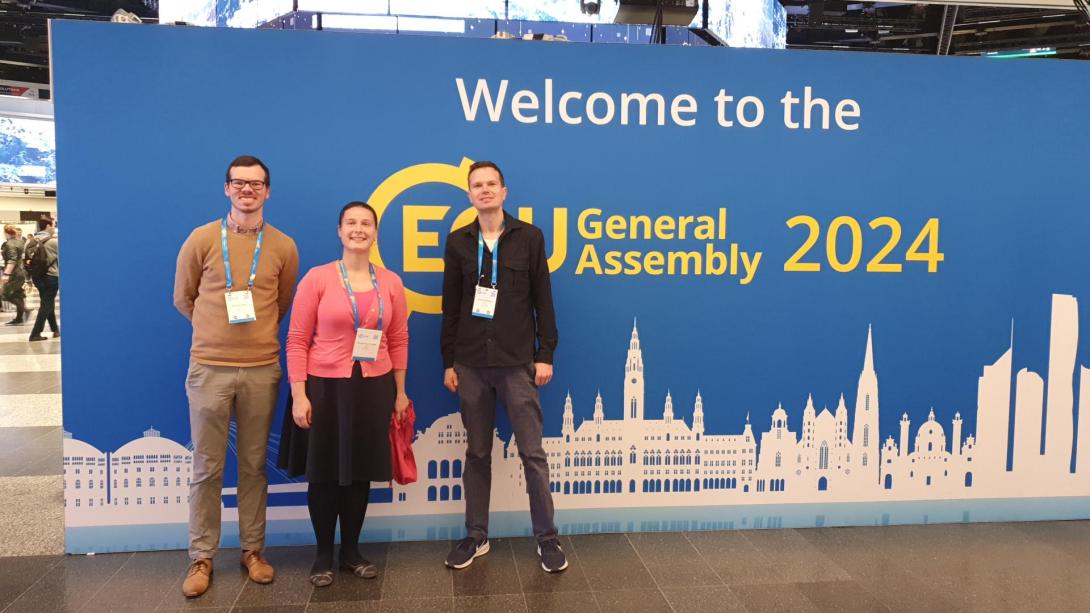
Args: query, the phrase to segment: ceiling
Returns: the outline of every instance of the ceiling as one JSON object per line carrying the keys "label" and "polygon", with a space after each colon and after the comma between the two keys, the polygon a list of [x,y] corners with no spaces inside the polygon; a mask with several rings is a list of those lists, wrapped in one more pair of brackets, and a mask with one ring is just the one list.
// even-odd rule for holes
{"label": "ceiling", "polygon": [[[1071,10],[1002,8],[863,2],[850,3],[843,0],[780,0],[787,10],[788,29],[787,48],[869,51],[927,54],[973,55],[1047,47],[1054,49],[1053,58],[1090,59],[1090,8],[1084,13],[1072,6]],[[51,18],[108,20],[117,9],[124,9],[148,21],[155,21],[158,13],[158,0],[0,0],[0,80],[47,85],[49,77],[46,21]]]}

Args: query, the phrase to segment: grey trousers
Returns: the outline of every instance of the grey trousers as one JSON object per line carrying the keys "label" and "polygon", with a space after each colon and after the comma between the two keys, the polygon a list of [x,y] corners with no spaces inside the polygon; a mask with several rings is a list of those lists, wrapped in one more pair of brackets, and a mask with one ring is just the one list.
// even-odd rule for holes
{"label": "grey trousers", "polygon": [[539,542],[557,537],[557,530],[553,521],[554,510],[550,489],[547,457],[542,445],[543,417],[537,388],[534,383],[534,365],[497,368],[477,368],[455,363],[454,367],[459,380],[458,387],[462,420],[467,433],[466,461],[463,476],[466,505],[466,528],[468,536],[479,539],[487,539],[492,472],[491,462],[497,398],[506,406],[524,470],[534,535]]}
{"label": "grey trousers", "polygon": [[243,550],[263,550],[265,541],[267,492],[266,451],[281,375],[280,364],[251,367],[232,367],[203,365],[191,360],[185,388],[189,399],[191,434],[194,448],[189,508],[189,554],[191,559],[212,558],[218,549],[221,529],[221,498],[230,424],[233,413],[237,429],[239,542]]}

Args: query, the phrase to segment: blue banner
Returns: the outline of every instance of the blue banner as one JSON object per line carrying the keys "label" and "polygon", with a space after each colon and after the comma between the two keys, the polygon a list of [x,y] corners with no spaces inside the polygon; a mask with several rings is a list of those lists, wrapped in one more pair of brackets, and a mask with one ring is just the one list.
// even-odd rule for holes
{"label": "blue banner", "polygon": [[[1088,64],[672,47],[561,44],[306,32],[237,31],[57,22],[53,30],[65,324],[63,371],[68,549],[74,551],[184,546],[190,433],[184,387],[190,325],[170,305],[175,256],[191,229],[225,215],[222,174],[236,154],[256,154],[272,169],[266,219],[296,240],[303,271],[338,258],[337,211],[349,200],[366,199],[380,211],[380,263],[403,276],[411,306],[408,391],[417,408],[419,483],[378,489],[364,537],[374,539],[454,538],[461,533],[463,437],[456,398],[443,389],[438,337],[443,244],[450,230],[474,218],[465,192],[467,165],[486,158],[501,164],[509,187],[507,210],[541,227],[546,237],[560,332],[554,381],[541,391],[558,524],[565,532],[898,523],[1090,516],[1090,420],[1079,414],[1090,402],[1087,347],[1077,335],[1088,305],[1086,186]],[[502,424],[494,468],[494,535],[528,533],[529,521],[519,459]],[[270,543],[304,542],[312,538],[300,492],[306,489],[270,468]],[[228,463],[224,517],[233,520],[234,464]],[[147,486],[150,467],[168,473],[166,485]]]}

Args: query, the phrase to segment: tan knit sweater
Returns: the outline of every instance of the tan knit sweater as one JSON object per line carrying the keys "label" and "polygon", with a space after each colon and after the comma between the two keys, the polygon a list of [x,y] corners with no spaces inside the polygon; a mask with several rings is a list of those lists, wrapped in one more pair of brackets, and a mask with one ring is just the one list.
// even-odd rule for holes
{"label": "tan knit sweater", "polygon": [[[229,325],[225,300],[226,283],[220,235],[221,221],[216,220],[195,229],[186,240],[178,254],[174,291],[174,304],[180,312],[193,322],[191,357],[200,364],[240,367],[267,365],[279,360],[279,322],[290,308],[299,266],[297,249],[292,239],[267,223],[253,292],[256,321]],[[228,247],[235,290],[246,290],[258,235],[238,233],[228,230]]]}

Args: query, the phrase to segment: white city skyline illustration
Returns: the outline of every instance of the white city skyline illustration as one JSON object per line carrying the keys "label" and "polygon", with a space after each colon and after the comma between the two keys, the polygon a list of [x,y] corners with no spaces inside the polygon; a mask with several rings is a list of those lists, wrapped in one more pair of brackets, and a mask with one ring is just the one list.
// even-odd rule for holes
{"label": "white city skyline illustration", "polygon": [[[1090,448],[1075,450],[1075,375],[1080,379],[1078,406],[1090,412],[1090,369],[1076,365],[1078,314],[1075,296],[1053,294],[1047,378],[1023,368],[1012,386],[1013,342],[978,378],[976,433],[963,432],[961,413],[956,413],[947,428],[935,419],[934,410],[914,429],[908,414],[902,413],[898,432],[882,438],[879,429],[879,377],[875,367],[874,332],[869,326],[849,429],[849,407],[842,393],[835,410],[817,410],[809,397],[794,425],[782,404],[773,410],[766,430],[755,432],[747,414],[738,434],[705,433],[703,399],[699,391],[693,399],[690,424],[676,414],[674,397],[668,390],[659,417],[649,417],[645,398],[643,353],[635,320],[625,356],[621,418],[606,418],[602,394],[595,395],[593,416],[576,425],[571,393],[563,401],[561,436],[543,437],[556,509],[651,507],[1082,496],[1090,493]],[[150,429],[141,437],[108,454],[65,433],[64,454],[66,525],[72,527],[101,525],[185,523],[192,451]],[[369,516],[448,514],[464,511],[461,477],[466,435],[457,412],[440,417],[417,434],[413,444],[420,480],[408,485],[391,484],[392,502],[369,505]],[[522,465],[515,440],[504,441],[494,432],[492,511],[523,511],[528,509]],[[307,507],[297,501],[305,482],[270,485],[268,519],[306,519]],[[1013,460],[1008,471],[1008,445],[1012,393],[1014,417]],[[1090,419],[1078,420],[1078,441],[1090,441]],[[226,506],[224,520],[237,520],[237,508]],[[291,505],[277,504],[277,498],[286,494],[297,500]],[[224,488],[224,495],[234,496],[235,488]]]}

